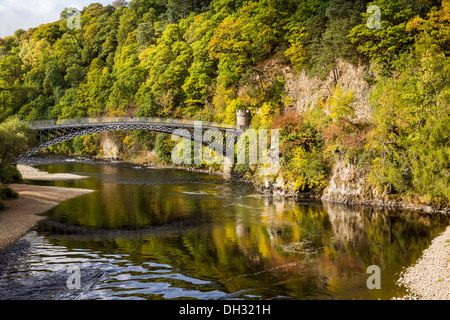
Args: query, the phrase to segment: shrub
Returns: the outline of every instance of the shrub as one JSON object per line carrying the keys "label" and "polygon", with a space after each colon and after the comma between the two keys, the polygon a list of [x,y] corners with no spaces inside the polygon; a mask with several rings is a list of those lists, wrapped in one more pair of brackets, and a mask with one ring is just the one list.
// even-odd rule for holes
{"label": "shrub", "polygon": [[175,143],[171,141],[171,135],[166,133],[161,133],[157,135],[155,143],[155,152],[159,160],[168,163],[172,162],[171,161],[171,156],[172,150],[175,144]]}
{"label": "shrub", "polygon": [[273,121],[272,128],[279,128],[280,140],[280,152],[282,156],[281,160],[283,176],[292,182],[296,191],[312,191],[319,194],[326,186],[330,170],[330,166],[323,156],[323,143],[321,133],[317,127],[311,114],[292,111],[288,111],[282,116],[276,117]]}
{"label": "shrub", "polygon": [[6,165],[0,172],[0,182],[6,184],[21,182],[22,181],[22,177],[20,172],[19,171],[15,166],[11,165]]}
{"label": "shrub", "polygon": [[0,199],[5,200],[10,199],[14,199],[18,197],[18,193],[6,185],[0,184]]}

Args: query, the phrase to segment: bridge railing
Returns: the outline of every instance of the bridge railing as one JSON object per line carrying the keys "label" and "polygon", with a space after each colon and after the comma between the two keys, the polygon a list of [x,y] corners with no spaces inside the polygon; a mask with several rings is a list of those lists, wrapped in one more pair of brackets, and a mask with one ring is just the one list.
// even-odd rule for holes
{"label": "bridge railing", "polygon": [[[134,117],[94,117],[90,118],[77,118],[61,119],[45,120],[29,121],[28,124],[32,127],[36,128],[41,127],[46,127],[62,125],[77,125],[90,124],[113,123],[151,123],[174,124],[180,124],[192,126],[195,124],[195,120],[167,118]],[[224,124],[206,121],[202,121],[202,126],[220,127],[225,128],[231,128],[233,129],[237,126],[230,124]]]}

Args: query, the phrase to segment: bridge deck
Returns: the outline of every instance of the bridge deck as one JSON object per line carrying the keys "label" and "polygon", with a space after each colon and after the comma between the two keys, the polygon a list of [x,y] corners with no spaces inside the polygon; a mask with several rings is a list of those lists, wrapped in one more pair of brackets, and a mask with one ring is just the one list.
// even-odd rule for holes
{"label": "bridge deck", "polygon": [[31,121],[27,123],[34,129],[38,130],[80,127],[87,127],[120,124],[156,124],[160,125],[181,127],[188,128],[192,128],[197,125],[201,124],[203,128],[236,129],[236,125],[228,124],[222,124],[213,122],[181,119],[165,118],[134,117],[133,117],[98,117],[94,118],[82,118],[68,119],[46,120]]}
{"label": "bridge deck", "polygon": [[[39,144],[31,149],[20,155],[18,159],[28,156],[53,145],[81,136],[113,130],[147,130],[172,134],[183,137],[206,144],[211,142],[211,138],[217,139],[214,134],[218,131],[223,135],[224,141],[232,141],[236,141],[244,131],[240,126],[203,121],[179,119],[165,118],[131,117],[98,117],[96,118],[82,118],[32,121],[28,122],[32,129],[38,132]],[[176,129],[185,129],[180,132]],[[200,133],[196,130],[201,128]]]}

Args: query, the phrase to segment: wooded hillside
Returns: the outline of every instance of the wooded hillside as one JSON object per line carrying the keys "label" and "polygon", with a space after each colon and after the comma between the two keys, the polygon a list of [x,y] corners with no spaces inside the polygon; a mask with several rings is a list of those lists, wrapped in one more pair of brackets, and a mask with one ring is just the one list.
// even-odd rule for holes
{"label": "wooded hillside", "polygon": [[[271,0],[253,1],[231,0],[133,0],[129,2],[117,0],[109,6],[93,3],[81,11],[80,28],[72,27],[76,12],[67,9],[62,12],[60,20],[27,30],[18,29],[13,35],[0,39],[0,122],[12,116],[25,120],[126,115],[156,117],[171,117],[235,123],[237,109],[250,109],[253,115],[252,128],[280,128],[282,169],[280,174],[299,192],[309,191],[320,194],[326,187],[334,163],[343,159],[355,165],[367,177],[368,187],[378,190],[380,195],[397,199],[407,199],[442,206],[448,204],[450,197],[449,151],[450,107],[450,1],[412,0],[347,1],[343,0]],[[333,77],[334,88],[300,111],[292,107],[292,99],[285,91],[284,77],[268,80],[259,65],[269,59],[274,59],[294,72],[306,71],[310,76]],[[344,89],[339,84],[339,73],[335,66],[340,59],[352,64],[369,66],[374,72],[365,79],[371,86],[369,104],[373,113],[370,119],[355,118],[355,93]],[[168,137],[144,132],[117,132],[114,137],[122,154],[132,159],[144,150],[163,149]],[[67,142],[52,149],[59,152],[101,155],[101,135],[92,135]],[[365,13],[370,5],[378,6],[381,12],[380,29],[368,29],[367,22],[372,13]],[[235,171],[252,176],[257,175],[253,166],[236,166]]]}

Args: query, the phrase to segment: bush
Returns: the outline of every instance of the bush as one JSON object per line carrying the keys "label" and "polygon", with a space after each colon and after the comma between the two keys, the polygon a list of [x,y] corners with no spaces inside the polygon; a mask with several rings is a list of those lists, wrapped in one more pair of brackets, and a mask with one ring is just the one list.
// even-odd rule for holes
{"label": "bush", "polygon": [[175,145],[175,143],[171,141],[171,135],[166,133],[161,133],[157,135],[155,145],[155,152],[159,160],[164,162],[166,163],[170,163],[171,161],[171,156],[172,150]]}
{"label": "bush", "polygon": [[18,197],[18,193],[6,185],[0,184],[0,199],[4,200],[13,199],[14,199]]}
{"label": "bush", "polygon": [[289,181],[292,182],[296,191],[306,192],[310,191],[319,194],[326,186],[331,168],[330,165],[323,155],[324,148],[321,134],[314,119],[315,109],[309,113],[298,113],[295,111],[288,111],[283,116],[275,117],[273,124],[273,128],[280,128],[280,144],[282,171],[283,176]]}
{"label": "bush", "polygon": [[0,182],[6,184],[21,182],[22,181],[22,177],[20,172],[19,171],[15,166],[11,165],[8,165],[3,167],[3,168],[0,172]]}
{"label": "bush", "polygon": [[239,175],[243,176],[248,173],[251,175],[252,174],[252,170],[249,164],[235,164],[233,168],[233,172]]}

